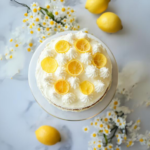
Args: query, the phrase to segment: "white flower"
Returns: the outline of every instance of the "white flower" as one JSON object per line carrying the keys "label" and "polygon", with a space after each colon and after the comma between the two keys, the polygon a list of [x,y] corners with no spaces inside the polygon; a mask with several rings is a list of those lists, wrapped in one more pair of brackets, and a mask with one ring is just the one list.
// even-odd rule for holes
{"label": "white flower", "polygon": [[31,5],[31,7],[36,8],[34,7],[39,7],[39,4],[35,2],[34,1]]}
{"label": "white flower", "polygon": [[91,120],[90,125],[93,126],[93,121],[92,122]]}
{"label": "white flower", "polygon": [[119,117],[114,120],[117,126],[122,129],[123,128],[125,128],[126,124],[126,119],[121,117]]}
{"label": "white flower", "polygon": [[107,146],[108,150],[113,150],[113,144],[110,144],[110,142]]}
{"label": "white flower", "polygon": [[108,123],[109,119],[108,117],[104,117],[103,120],[105,123]]}
{"label": "white flower", "polygon": [[102,45],[100,44],[94,43],[92,46],[92,53],[94,54],[100,52],[101,52]]}
{"label": "white flower", "polygon": [[51,73],[45,73],[43,79],[44,82],[46,86],[51,85],[54,83],[54,79]]}
{"label": "white flower", "polygon": [[48,24],[46,20],[42,20],[42,22],[41,23],[43,27],[47,27],[48,25]]}
{"label": "white flower", "polygon": [[94,120],[98,122],[100,121],[100,117],[96,117]]}
{"label": "white flower", "polygon": [[146,144],[146,140],[147,140],[146,136],[145,136],[141,134],[139,136],[138,134],[138,139],[141,145],[145,145]]}
{"label": "white flower", "polygon": [[104,67],[103,66],[100,70],[100,76],[105,79],[105,78],[109,77],[109,72],[108,68]]}
{"label": "white flower", "polygon": [[116,145],[115,150],[121,150],[121,147],[117,146]]}
{"label": "white flower", "polygon": [[48,23],[50,27],[54,27],[55,25],[55,20],[54,22],[51,18]]}
{"label": "white flower", "polygon": [[97,148],[99,149],[103,147],[102,143],[98,142],[96,145]]}
{"label": "white flower", "polygon": [[89,131],[89,127],[88,126],[84,126],[86,127],[83,127],[83,131],[86,133],[90,132]]}
{"label": "white flower", "polygon": [[69,59],[70,60],[76,58],[78,54],[77,53],[75,49],[74,48],[70,48],[68,52],[66,54]]}
{"label": "white flower", "polygon": [[120,100],[117,98],[113,99],[113,100],[110,105],[110,108],[113,109],[118,109],[116,108],[120,106]]}
{"label": "white flower", "polygon": [[66,18],[61,21],[65,24],[68,23],[67,19]]}
{"label": "white flower", "polygon": [[98,125],[98,128],[101,130],[103,130],[105,126],[105,125],[101,120]]}
{"label": "white flower", "polygon": [[117,107],[116,110],[117,111],[119,112],[120,111],[124,112],[124,114],[130,114],[131,112],[131,111],[128,107],[124,106],[120,106],[122,107]]}
{"label": "white flower", "polygon": [[98,121],[94,121],[93,123],[95,128],[96,127],[97,129],[98,125]]}
{"label": "white flower", "polygon": [[75,100],[75,95],[72,93],[68,93],[64,95],[63,94],[62,101],[63,103],[67,103],[70,104],[74,102]]}
{"label": "white flower", "polygon": [[107,113],[107,117],[110,118],[112,118],[114,114],[114,112],[112,111],[108,111]]}
{"label": "white flower", "polygon": [[66,64],[67,62],[67,58],[65,54],[57,54],[56,59],[59,65],[61,66]]}
{"label": "white flower", "polygon": [[95,132],[94,131],[91,135],[92,138],[97,138],[97,133]]}
{"label": "white flower", "polygon": [[83,53],[82,55],[81,53],[81,58],[80,59],[82,63],[83,61],[83,63],[88,65],[89,64],[91,63],[92,59],[92,55],[89,53]]}
{"label": "white flower", "polygon": [[74,77],[70,77],[68,80],[72,88],[75,89],[78,87],[79,87],[80,80],[78,79],[80,78]]}
{"label": "white flower", "polygon": [[111,133],[110,130],[111,129],[105,128],[103,132],[104,132],[105,135],[109,135]]}
{"label": "white flower", "polygon": [[65,0],[57,0],[61,3],[64,4],[65,2]]}
{"label": "white flower", "polygon": [[121,136],[118,136],[117,139],[117,144],[120,145],[121,144],[123,140]]}
{"label": "white flower", "polygon": [[128,139],[127,143],[127,147],[130,147],[134,145],[134,140],[132,139]]}
{"label": "white flower", "polygon": [[86,95],[82,94],[80,97],[81,102],[86,103],[92,100],[93,96],[91,95]]}
{"label": "white flower", "polygon": [[95,90],[97,93],[104,91],[102,90],[104,90],[104,86],[105,86],[103,82],[101,80],[97,80],[94,82]]}
{"label": "white flower", "polygon": [[58,67],[54,74],[55,74],[56,77],[61,78],[65,78],[67,74],[65,68],[63,67]]}
{"label": "white flower", "polygon": [[70,25],[69,24],[65,24],[64,28],[62,29],[67,30],[71,29],[70,28]]}
{"label": "white flower", "polygon": [[60,17],[60,14],[58,10],[56,8],[53,12],[53,13],[55,17],[56,18]]}
{"label": "white flower", "polygon": [[132,132],[136,132],[140,129],[139,124],[137,124],[136,122],[128,129]]}
{"label": "white flower", "polygon": [[98,76],[98,72],[99,72],[98,68],[95,67],[97,66],[90,65],[86,67],[85,72],[87,73],[85,73],[88,78],[94,78]]}

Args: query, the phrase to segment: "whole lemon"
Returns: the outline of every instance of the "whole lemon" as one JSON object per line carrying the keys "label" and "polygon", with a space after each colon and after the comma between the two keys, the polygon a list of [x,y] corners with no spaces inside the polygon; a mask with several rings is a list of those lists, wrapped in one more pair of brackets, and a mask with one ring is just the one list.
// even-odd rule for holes
{"label": "whole lemon", "polygon": [[43,144],[48,145],[53,145],[60,141],[61,139],[60,134],[57,129],[54,129],[56,128],[49,126],[46,125],[39,127],[35,132],[37,140]]}
{"label": "whole lemon", "polygon": [[85,8],[89,10],[91,13],[98,14],[104,12],[107,8],[110,1],[111,0],[87,0],[85,6]]}
{"label": "whole lemon", "polygon": [[123,27],[120,19],[115,13],[109,12],[105,12],[107,13],[103,13],[97,20],[97,24],[100,29],[106,32],[110,33],[114,33],[122,29]]}

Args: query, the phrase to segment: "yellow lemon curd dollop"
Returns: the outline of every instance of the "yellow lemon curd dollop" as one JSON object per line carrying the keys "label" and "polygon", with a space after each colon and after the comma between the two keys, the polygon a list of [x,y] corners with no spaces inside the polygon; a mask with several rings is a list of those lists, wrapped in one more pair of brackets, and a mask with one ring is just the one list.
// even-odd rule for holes
{"label": "yellow lemon curd dollop", "polygon": [[84,38],[80,38],[82,39],[78,39],[74,44],[75,47],[78,52],[83,53],[89,52],[91,50],[91,46],[89,42],[87,42],[89,41]]}
{"label": "yellow lemon curd dollop", "polygon": [[38,141],[45,145],[53,145],[61,141],[61,137],[59,132],[58,131],[58,130],[53,127],[46,125],[39,127],[35,132],[36,137]]}
{"label": "yellow lemon curd dollop", "polygon": [[101,53],[96,53],[95,55],[94,53],[93,59],[93,63],[96,67],[100,69],[101,68],[105,66],[107,62],[107,58],[105,57],[106,56]]}
{"label": "yellow lemon curd dollop", "polygon": [[94,90],[94,86],[91,82],[87,81],[82,81],[84,82],[80,83],[80,89],[82,93],[86,95],[90,95]]}
{"label": "yellow lemon curd dollop", "polygon": [[50,57],[48,57],[44,58],[41,62],[41,66],[44,71],[48,73],[54,73],[56,70],[58,66],[58,64],[56,60],[54,58]]}
{"label": "yellow lemon curd dollop", "polygon": [[104,12],[107,8],[110,1],[111,0],[87,0],[85,6],[85,8],[89,10],[91,13],[98,14]]}
{"label": "yellow lemon curd dollop", "polygon": [[62,94],[67,94],[69,92],[70,86],[67,80],[61,79],[57,81],[56,82],[54,86],[55,89],[57,93],[61,94],[64,95]]}
{"label": "yellow lemon curd dollop", "polygon": [[108,33],[114,33],[122,29],[123,27],[120,19],[115,13],[109,12],[105,12],[107,13],[103,13],[97,20],[97,24],[100,29]]}
{"label": "yellow lemon curd dollop", "polygon": [[83,70],[83,66],[81,62],[75,59],[74,59],[70,61],[69,61],[67,65],[67,68],[66,69],[69,74],[73,76],[77,76],[81,74]]}

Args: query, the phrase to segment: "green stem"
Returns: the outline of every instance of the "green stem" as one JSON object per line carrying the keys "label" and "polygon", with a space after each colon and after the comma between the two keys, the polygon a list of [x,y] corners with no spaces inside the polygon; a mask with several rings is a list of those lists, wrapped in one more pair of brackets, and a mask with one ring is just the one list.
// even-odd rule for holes
{"label": "green stem", "polygon": [[104,134],[103,133],[104,140],[105,138],[106,145],[107,147],[108,141],[107,136]]}
{"label": "green stem", "polygon": [[113,136],[114,137],[116,132],[117,132],[118,127],[117,126],[113,129],[114,131],[114,132],[111,137],[110,136],[108,140],[112,140]]}
{"label": "green stem", "polygon": [[54,20],[54,16],[52,12],[49,12],[46,8],[40,7],[44,12],[45,10],[45,12],[50,18]]}
{"label": "green stem", "polygon": [[22,6],[28,8],[26,9],[30,10],[30,7],[28,5],[18,2],[15,0],[11,0],[11,1],[16,3]]}

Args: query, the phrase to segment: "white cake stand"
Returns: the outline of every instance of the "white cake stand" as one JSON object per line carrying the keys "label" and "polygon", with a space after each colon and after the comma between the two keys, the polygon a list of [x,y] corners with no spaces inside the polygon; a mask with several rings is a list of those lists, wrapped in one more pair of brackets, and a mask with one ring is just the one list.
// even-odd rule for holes
{"label": "white cake stand", "polygon": [[70,121],[79,121],[89,119],[94,117],[100,113],[109,105],[113,98],[115,94],[117,88],[118,78],[118,69],[116,61],[112,53],[109,49],[102,41],[95,37],[90,34],[88,35],[92,38],[103,43],[103,47],[106,48],[107,51],[110,57],[112,64],[112,83],[110,88],[103,100],[101,101],[93,107],[87,110],[79,112],[77,112],[63,111],[50,104],[44,97],[37,86],[36,80],[35,76],[36,66],[39,56],[41,52],[45,47],[48,42],[54,38],[56,38],[62,35],[64,35],[71,32],[75,33],[78,31],[68,31],[66,32],[62,32],[54,35],[47,39],[41,44],[39,46],[34,53],[30,62],[28,76],[29,85],[33,95],[38,104],[49,114],[59,119]]}

